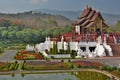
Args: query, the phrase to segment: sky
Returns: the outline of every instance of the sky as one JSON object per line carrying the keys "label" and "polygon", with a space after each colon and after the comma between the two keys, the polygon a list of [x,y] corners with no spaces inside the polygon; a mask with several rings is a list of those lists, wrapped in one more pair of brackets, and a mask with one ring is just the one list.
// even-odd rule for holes
{"label": "sky", "polygon": [[82,10],[88,5],[102,12],[116,14],[120,14],[120,0],[0,0],[0,12],[5,13],[14,13],[28,11],[36,9],[45,9],[60,10],[65,10],[69,11],[67,10],[73,11]]}

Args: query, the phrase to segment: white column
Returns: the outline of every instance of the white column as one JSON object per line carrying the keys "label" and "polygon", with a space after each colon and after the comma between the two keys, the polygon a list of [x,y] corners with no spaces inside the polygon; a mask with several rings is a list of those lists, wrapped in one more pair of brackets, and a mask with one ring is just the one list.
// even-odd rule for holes
{"label": "white column", "polygon": [[89,55],[90,52],[88,44],[86,47],[86,51]]}
{"label": "white column", "polygon": [[80,26],[78,25],[76,25],[75,28],[76,33],[80,34]]}

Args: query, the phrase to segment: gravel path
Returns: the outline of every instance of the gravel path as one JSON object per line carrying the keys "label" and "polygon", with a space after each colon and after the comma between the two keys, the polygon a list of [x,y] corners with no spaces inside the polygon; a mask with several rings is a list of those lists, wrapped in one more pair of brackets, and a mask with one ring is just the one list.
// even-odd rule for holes
{"label": "gravel path", "polygon": [[99,62],[100,62],[106,65],[115,66],[119,68],[120,68],[120,58],[110,58],[104,59],[105,58],[101,59],[87,59],[88,61]]}

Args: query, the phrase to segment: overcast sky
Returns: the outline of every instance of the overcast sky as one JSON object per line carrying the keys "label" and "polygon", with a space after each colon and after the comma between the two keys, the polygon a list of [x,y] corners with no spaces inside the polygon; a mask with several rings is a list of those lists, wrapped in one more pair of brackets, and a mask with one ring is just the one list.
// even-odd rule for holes
{"label": "overcast sky", "polygon": [[61,10],[82,10],[88,5],[89,5],[103,12],[115,14],[120,14],[120,0],[0,0],[0,12],[5,13],[14,13],[26,11],[37,9],[46,9]]}

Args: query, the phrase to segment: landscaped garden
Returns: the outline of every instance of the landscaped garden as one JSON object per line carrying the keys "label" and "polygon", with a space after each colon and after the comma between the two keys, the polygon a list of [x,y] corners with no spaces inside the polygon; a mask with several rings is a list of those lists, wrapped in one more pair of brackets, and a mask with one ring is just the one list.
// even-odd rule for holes
{"label": "landscaped garden", "polygon": [[64,62],[54,61],[30,61],[26,62],[25,70],[59,70],[68,69],[66,66]]}
{"label": "landscaped garden", "polygon": [[60,60],[62,61],[27,61],[25,64],[25,68],[23,69],[28,70],[58,70],[69,69],[67,70],[71,69],[86,68],[95,68],[99,69],[99,67],[103,67],[104,65],[100,63],[95,62],[83,61],[72,61],[68,60],[68,62],[64,62],[64,60]]}
{"label": "landscaped garden", "polygon": [[99,68],[105,66],[101,63],[97,62],[83,61],[71,61],[71,62],[75,67],[82,68],[86,68],[84,67],[89,68]]}
{"label": "landscaped garden", "polygon": [[8,71],[10,66],[10,63],[6,62],[0,62],[0,71]]}
{"label": "landscaped garden", "polygon": [[44,59],[44,56],[42,54],[34,52],[35,51],[27,51],[21,50],[23,51],[19,51],[15,57],[15,59],[20,60],[30,60],[33,59],[31,60],[36,59]]}
{"label": "landscaped garden", "polygon": [[[63,60],[59,61],[51,61],[47,60],[49,61],[44,60],[40,61],[41,60],[37,61],[34,61],[32,60],[20,62],[20,63],[17,61],[11,63],[5,62],[0,62],[0,71],[16,71],[16,70],[18,71],[23,70],[28,71],[32,71],[41,70],[39,71],[43,70],[41,71],[52,70],[69,70],[84,69],[94,69],[106,71],[116,76],[120,77],[120,68],[108,66],[102,64],[98,62],[82,61],[71,61],[70,58],[67,62]],[[78,72],[79,73],[75,76],[80,77],[78,76],[83,74],[82,73]],[[106,77],[102,76],[100,80],[106,78],[108,77]],[[84,71],[85,75],[87,75],[86,71],[85,73]],[[98,77],[101,75],[97,75]],[[93,77],[95,77],[94,75]]]}

